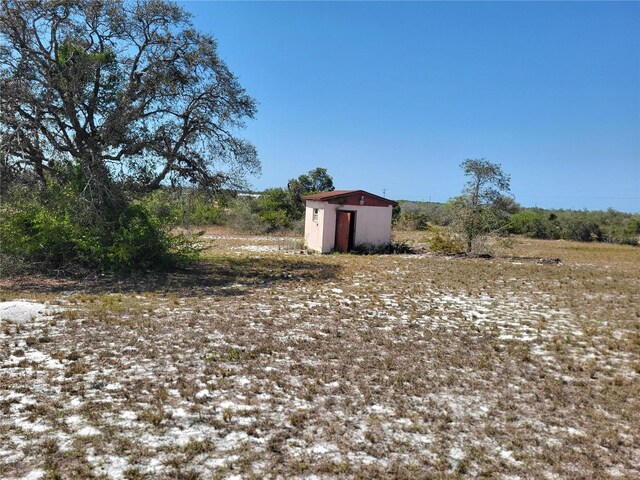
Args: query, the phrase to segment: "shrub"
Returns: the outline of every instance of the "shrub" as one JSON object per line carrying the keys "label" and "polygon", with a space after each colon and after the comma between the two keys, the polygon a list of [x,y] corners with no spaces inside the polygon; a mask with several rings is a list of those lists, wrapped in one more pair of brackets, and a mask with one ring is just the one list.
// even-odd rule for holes
{"label": "shrub", "polygon": [[401,213],[397,219],[395,223],[395,227],[400,230],[429,230],[429,217],[426,213],[408,212],[406,213]]}
{"label": "shrub", "polygon": [[535,238],[550,239],[562,239],[588,242],[589,241],[603,241],[634,245],[638,245],[638,235],[640,231],[640,220],[637,214],[630,214],[616,211],[612,209],[605,211],[587,211],[527,209],[511,215],[509,223],[509,233],[520,234]]}
{"label": "shrub", "polygon": [[557,238],[558,234],[553,222],[554,218],[541,211],[527,210],[522,210],[510,216],[509,225],[508,229],[510,233],[524,235],[533,238],[544,239]]}
{"label": "shrub", "polygon": [[135,204],[128,207],[120,217],[119,228],[115,231],[111,244],[106,248],[107,268],[113,271],[144,270],[150,270],[169,267],[180,261],[187,261],[197,256],[197,250],[182,236],[170,236],[154,218],[140,205]]}
{"label": "shrub", "polygon": [[160,222],[140,203],[125,204],[123,211],[113,219],[101,219],[97,222],[89,204],[76,196],[71,188],[61,189],[49,186],[45,191],[32,194],[22,194],[0,208],[0,266],[4,275],[22,273],[35,270],[84,268],[106,272],[126,272],[161,268],[195,258],[198,252],[182,237],[172,237]]}
{"label": "shrub", "polygon": [[16,252],[39,263],[55,263],[69,256],[72,251],[73,228],[67,216],[51,210],[47,210],[43,206],[33,203],[25,203],[17,205],[10,205],[2,208],[2,216],[3,220],[0,226],[0,241],[2,245],[3,252]]}
{"label": "shrub", "polygon": [[258,214],[261,219],[268,225],[268,231],[271,231],[280,229],[284,229],[289,228],[290,222],[285,211],[281,210],[268,210],[266,211],[262,211]]}
{"label": "shrub", "polygon": [[234,228],[251,233],[264,233],[270,230],[270,226],[266,221],[262,219],[258,213],[258,207],[256,201],[251,198],[238,198],[232,201],[223,218],[223,223],[228,226]]}
{"label": "shrub", "polygon": [[447,254],[459,254],[465,252],[465,246],[463,241],[458,237],[448,233],[436,232],[429,241],[430,250],[435,252]]}
{"label": "shrub", "polygon": [[236,198],[227,209],[223,221],[228,226],[252,233],[263,233],[281,230],[293,230],[302,232],[304,228],[304,216],[294,208],[290,192],[280,188],[267,189],[257,199],[245,197]]}
{"label": "shrub", "polygon": [[226,200],[223,196],[212,196],[198,190],[186,189],[175,191],[161,189],[148,194],[140,200],[152,216],[158,219],[163,225],[174,226],[191,226],[220,225],[223,220],[223,210]]}
{"label": "shrub", "polygon": [[272,188],[264,191],[257,200],[258,214],[269,226],[269,230],[288,229],[293,222],[304,216],[304,205],[300,206],[296,204],[296,200],[292,196],[289,191],[279,188]]}
{"label": "shrub", "polygon": [[402,242],[392,242],[379,245],[375,245],[366,243],[355,245],[350,252],[350,253],[366,255],[377,254],[412,254],[416,253],[415,249],[405,242],[401,241]]}
{"label": "shrub", "polygon": [[561,234],[563,239],[581,241],[586,242],[595,240],[602,241],[603,239],[603,234],[598,224],[586,218],[568,218],[562,225],[562,229]]}
{"label": "shrub", "polygon": [[624,226],[624,233],[628,235],[636,236],[640,235],[640,219],[634,218],[633,218],[628,220],[628,221]]}

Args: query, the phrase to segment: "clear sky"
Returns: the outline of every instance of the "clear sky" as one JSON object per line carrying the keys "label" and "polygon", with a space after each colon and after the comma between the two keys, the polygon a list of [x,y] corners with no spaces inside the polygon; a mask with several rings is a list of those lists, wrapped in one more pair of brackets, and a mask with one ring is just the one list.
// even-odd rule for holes
{"label": "clear sky", "polygon": [[197,29],[212,33],[218,41],[220,53],[250,95],[259,101],[258,115],[241,134],[256,145],[263,165],[262,177],[249,179],[256,190],[286,185],[287,180],[318,166],[327,168],[337,188],[363,189],[395,199],[444,201],[459,193],[465,180],[458,165],[466,158],[483,158],[499,164],[512,176],[512,193],[522,206],[640,211],[640,2],[512,2],[446,2],[186,2],[180,2],[193,13]]}

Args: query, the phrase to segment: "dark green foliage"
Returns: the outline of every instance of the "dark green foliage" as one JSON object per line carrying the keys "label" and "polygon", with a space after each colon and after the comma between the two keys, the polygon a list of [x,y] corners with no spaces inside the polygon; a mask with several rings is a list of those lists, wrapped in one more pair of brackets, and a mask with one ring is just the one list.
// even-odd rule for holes
{"label": "dark green foliage", "polygon": [[401,207],[398,203],[392,208],[392,225],[396,225],[402,214]]}
{"label": "dark green foliage", "polygon": [[640,235],[640,218],[632,218],[627,221],[623,228],[623,233],[627,235]]}
{"label": "dark green foliage", "polygon": [[228,202],[227,196],[221,194],[213,196],[200,189],[180,189],[176,190],[162,189],[153,192],[145,196],[142,201],[151,214],[164,224],[171,226],[180,226],[184,227],[212,225],[219,225],[223,223],[224,209]]}
{"label": "dark green foliage", "polygon": [[291,222],[300,216],[294,201],[292,202],[288,191],[281,188],[272,188],[264,191],[257,200],[258,211],[261,219],[269,225],[272,230],[287,228],[291,225]]}
{"label": "dark green foliage", "polygon": [[[305,208],[304,195],[319,191],[330,191],[334,190],[332,179],[324,168],[317,168],[307,173],[289,181],[287,189],[279,188],[266,189],[256,200],[250,199],[244,199],[235,203],[227,218],[233,219],[229,225],[249,231],[272,231],[286,229],[300,230],[303,222]],[[244,215],[246,219],[240,219],[240,214]]]}
{"label": "dark green foliage", "polygon": [[224,224],[233,228],[252,233],[267,233],[272,227],[261,218],[258,203],[256,199],[248,197],[238,197],[232,201],[226,210],[223,221]]}
{"label": "dark green foliage", "polygon": [[289,180],[288,189],[291,190],[298,190],[294,184],[297,183],[299,186],[299,191],[306,194],[315,193],[325,191],[334,191],[333,179],[328,173],[326,168],[317,167],[306,174],[301,175],[296,179]]}
{"label": "dark green foliage", "polygon": [[349,253],[365,255],[384,254],[414,254],[417,252],[407,242],[391,242],[389,243],[380,245],[368,244],[367,243],[355,245]]}
{"label": "dark green foliage", "polygon": [[398,202],[401,212],[395,224],[396,228],[410,230],[427,230],[430,224],[443,226],[448,225],[450,221],[446,213],[445,204],[433,202],[419,202],[415,201],[399,200]]}
{"label": "dark green foliage", "polygon": [[333,180],[325,168],[318,167],[305,174],[301,175],[296,179],[289,180],[287,187],[288,197],[287,199],[289,214],[291,220],[301,219],[304,215],[305,203],[302,197],[305,195],[325,191],[334,191]]}
{"label": "dark green foliage", "polygon": [[89,0],[54,1],[42,0],[0,0],[0,186],[2,217],[0,227],[2,273],[41,269],[68,269],[87,268],[101,271],[120,272],[161,268],[196,255],[185,240],[168,234],[167,226],[220,222],[221,208],[195,189],[184,195],[161,192],[155,197],[143,198],[143,194],[169,186],[197,185],[210,192],[244,184],[244,175],[259,173],[260,166],[254,146],[235,135],[247,118],[253,118],[257,107],[218,54],[214,37],[196,31],[186,10],[166,0],[136,2]]}
{"label": "dark green foliage", "polygon": [[184,8],[170,1],[78,0],[60,1],[38,0],[0,0],[0,141],[3,163],[17,169],[31,171],[43,183],[51,180],[66,181],[61,165],[81,167],[85,177],[91,179],[94,198],[102,203],[117,180],[126,184],[129,190],[152,191],[168,183],[177,184],[187,181],[213,190],[244,184],[243,175],[259,173],[260,165],[254,146],[237,136],[235,131],[256,114],[256,103],[244,90],[218,53],[215,38],[195,29],[190,15]]}
{"label": "dark green foliage", "polygon": [[585,215],[575,215],[567,218],[561,225],[561,238],[586,242],[595,240],[600,241],[605,240],[598,224],[590,219]]}
{"label": "dark green foliage", "polygon": [[527,209],[514,213],[510,218],[509,229],[510,233],[522,234],[532,238],[549,239],[560,238],[560,227],[558,223],[555,219],[551,219],[550,215],[541,210],[533,210]]}
{"label": "dark green foliage", "polygon": [[640,216],[636,214],[631,214],[620,212],[610,209],[606,211],[584,211],[529,209],[525,209],[510,216],[509,229],[510,233],[526,235],[533,238],[548,239],[560,239],[580,241],[603,241],[633,245],[637,245],[640,232]]}
{"label": "dark green foliage", "polygon": [[69,185],[64,189],[49,186],[46,190],[33,192],[24,190],[14,193],[10,202],[4,202],[0,208],[0,267],[3,275],[55,269],[74,270],[85,268],[106,272],[125,272],[157,269],[195,258],[197,251],[183,238],[169,235],[160,221],[156,218],[139,202],[127,203],[114,219],[95,219],[90,205],[84,202]]}
{"label": "dark green foliage", "polygon": [[[396,226],[422,229],[427,222],[436,225],[446,225],[450,222],[465,239],[467,252],[474,249],[474,242],[490,233],[497,234],[507,233],[520,234],[539,239],[562,239],[580,241],[604,241],[634,245],[638,245],[640,236],[640,216],[636,214],[627,214],[610,209],[606,211],[583,211],[531,209],[523,209],[508,195],[510,179],[501,169],[499,165],[488,162],[483,159],[468,159],[460,165],[468,179],[461,196],[450,199],[445,205],[422,202],[402,202],[404,212]],[[446,250],[448,242],[442,242],[440,238],[435,238],[432,248]],[[422,217],[414,212],[426,215]]]}
{"label": "dark green foliage", "polygon": [[[638,245],[640,234],[640,214],[623,213],[612,209],[604,211],[551,210],[538,208],[526,208],[522,209],[512,209],[501,219],[507,223],[506,232],[513,234],[518,234],[540,239],[560,239],[582,241],[602,241],[633,245]],[[394,226],[399,229],[416,230],[428,230],[430,225],[447,226],[451,220],[447,217],[446,204],[400,200],[399,203],[402,207],[402,213]]]}
{"label": "dark green foliage", "polygon": [[[34,201],[29,202],[25,201],[9,205],[4,204],[1,208],[0,237],[1,253],[3,257],[12,256],[14,261],[21,264],[27,259],[31,262],[49,265],[60,265],[73,255],[73,246],[74,228],[67,215],[54,209],[47,209],[42,205]],[[93,243],[86,236],[82,239],[88,244]],[[3,264],[9,264],[10,260],[3,260]]]}
{"label": "dark green foliage", "polygon": [[150,270],[169,267],[178,260],[186,260],[197,252],[184,238],[169,236],[156,219],[151,216],[143,206],[134,204],[127,207],[120,217],[118,226],[109,245],[105,248],[106,256],[105,269],[118,272],[133,270]]}
{"label": "dark green foliage", "polygon": [[401,213],[398,217],[394,224],[395,228],[402,230],[429,230],[429,215],[424,213],[412,212],[408,212],[406,213]]}

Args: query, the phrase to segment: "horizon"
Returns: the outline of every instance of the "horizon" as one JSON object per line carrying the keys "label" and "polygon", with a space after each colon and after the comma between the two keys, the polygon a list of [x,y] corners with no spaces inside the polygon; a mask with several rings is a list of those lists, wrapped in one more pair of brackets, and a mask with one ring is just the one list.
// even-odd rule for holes
{"label": "horizon", "polygon": [[287,186],[287,181],[316,167],[326,167],[337,188],[358,188],[392,198],[411,198],[415,201],[445,202],[461,192],[465,179],[458,165],[467,158],[483,158],[500,165],[512,180],[512,194],[522,207],[551,209],[640,211],[640,3],[396,3],[274,2],[224,3],[181,1],[194,16],[195,27],[216,37],[219,53],[248,93],[258,101],[258,114],[240,135],[255,144],[262,162],[263,176],[249,178],[253,190]]}

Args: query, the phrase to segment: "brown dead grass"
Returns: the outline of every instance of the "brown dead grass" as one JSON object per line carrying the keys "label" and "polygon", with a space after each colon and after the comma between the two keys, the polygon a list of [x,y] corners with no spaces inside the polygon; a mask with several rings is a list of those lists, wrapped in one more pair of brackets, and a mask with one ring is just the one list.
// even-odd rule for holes
{"label": "brown dead grass", "polygon": [[[640,248],[518,239],[510,249],[495,245],[498,257],[488,260],[423,255],[375,256],[318,256],[237,250],[213,240],[208,259],[195,271],[126,279],[4,279],[1,298],[32,298],[62,305],[67,309],[54,319],[20,327],[3,321],[0,350],[0,462],[0,477],[21,476],[39,468],[50,477],[169,478],[261,477],[435,478],[447,476],[596,478],[640,476],[640,292],[638,274]],[[399,233],[419,247],[422,233]],[[537,264],[535,258],[561,258],[560,265]],[[269,244],[269,239],[246,237],[244,245]]]}

